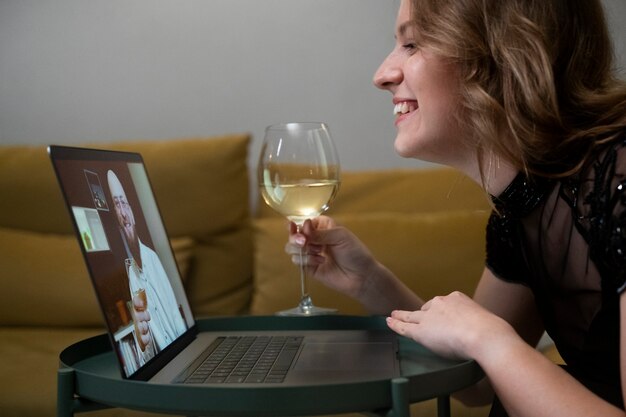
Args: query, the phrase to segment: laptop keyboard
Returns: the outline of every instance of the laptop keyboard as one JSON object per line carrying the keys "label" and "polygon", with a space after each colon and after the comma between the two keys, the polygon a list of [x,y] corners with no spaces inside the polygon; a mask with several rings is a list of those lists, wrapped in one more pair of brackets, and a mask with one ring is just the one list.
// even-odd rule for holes
{"label": "laptop keyboard", "polygon": [[229,336],[227,337],[218,337],[197,360],[191,367],[191,371],[186,372],[182,382],[194,384],[211,383],[278,383],[283,382],[303,340],[303,336]]}

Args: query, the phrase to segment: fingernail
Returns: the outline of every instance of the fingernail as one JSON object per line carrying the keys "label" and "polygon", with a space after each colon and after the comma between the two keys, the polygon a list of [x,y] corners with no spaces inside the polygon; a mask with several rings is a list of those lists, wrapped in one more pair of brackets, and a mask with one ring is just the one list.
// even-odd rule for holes
{"label": "fingernail", "polygon": [[299,236],[295,238],[295,242],[299,245],[303,247],[306,241],[304,237],[300,236]]}

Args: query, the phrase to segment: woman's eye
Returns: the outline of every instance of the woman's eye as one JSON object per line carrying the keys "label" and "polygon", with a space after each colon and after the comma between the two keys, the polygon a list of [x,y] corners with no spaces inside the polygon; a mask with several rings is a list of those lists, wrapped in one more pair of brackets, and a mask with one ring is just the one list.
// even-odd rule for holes
{"label": "woman's eye", "polygon": [[411,42],[407,42],[402,45],[403,49],[404,49],[409,52],[413,52],[417,47],[416,43]]}

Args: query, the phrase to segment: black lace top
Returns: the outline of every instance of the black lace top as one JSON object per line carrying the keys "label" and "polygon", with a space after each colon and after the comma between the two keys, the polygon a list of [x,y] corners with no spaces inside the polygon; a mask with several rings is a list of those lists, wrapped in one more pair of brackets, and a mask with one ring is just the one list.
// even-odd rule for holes
{"label": "black lace top", "polygon": [[524,284],[532,290],[546,330],[553,339],[571,374],[600,396],[623,408],[620,379],[619,350],[619,296],[626,286],[626,134],[621,139],[605,146],[594,161],[577,175],[559,181],[542,178],[526,178],[520,173],[499,197],[493,199],[496,209],[490,218],[487,228],[487,267],[502,280]]}

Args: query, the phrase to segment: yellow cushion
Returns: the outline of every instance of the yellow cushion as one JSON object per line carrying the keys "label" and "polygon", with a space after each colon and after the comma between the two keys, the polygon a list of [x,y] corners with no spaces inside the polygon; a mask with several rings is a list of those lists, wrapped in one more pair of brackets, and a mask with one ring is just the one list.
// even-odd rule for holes
{"label": "yellow cushion", "polygon": [[101,326],[103,321],[85,265],[76,238],[71,235],[48,235],[0,228],[0,261],[3,266],[0,270],[0,280],[3,284],[3,289],[0,293],[0,319],[3,325],[67,325],[88,326]]}
{"label": "yellow cushion", "polygon": [[[0,325],[56,326],[102,326],[103,320],[78,243],[74,235],[42,234],[31,232],[0,228],[0,280],[3,284],[0,294]],[[188,270],[192,246],[192,241],[187,238],[172,239],[171,243],[182,275]]]}
{"label": "yellow cushion", "polygon": [[46,148],[42,146],[1,146],[0,151],[0,208],[0,226],[46,233],[69,233],[71,229],[70,218],[64,204],[51,163],[46,152]]}
{"label": "yellow cushion", "polygon": [[251,230],[247,221],[246,226],[217,235],[211,236],[209,241],[194,247],[194,256],[190,276],[185,285],[187,294],[190,300],[194,314],[198,317],[217,315],[231,315],[247,313],[249,309],[252,289],[252,245]]}
{"label": "yellow cushion", "polygon": [[33,416],[48,417],[55,417],[56,391],[56,374],[59,364],[59,353],[68,346],[83,339],[102,333],[102,329],[75,329],[10,327],[0,327],[0,401],[3,417]]}
{"label": "yellow cushion", "polygon": [[[336,220],[354,232],[370,249],[375,256],[423,298],[428,299],[436,295],[446,294],[454,290],[460,290],[471,295],[484,267],[485,239],[485,227],[489,212],[485,210],[469,210],[410,214],[385,212],[369,214],[336,215]],[[295,306],[299,298],[298,268],[283,251],[287,236],[286,220],[281,219],[265,218],[254,221],[255,264],[254,281],[255,289],[251,310],[252,314],[271,314],[278,310]],[[316,305],[338,307],[342,314],[361,314],[366,313],[358,303],[331,290],[310,279],[310,292]]]}

